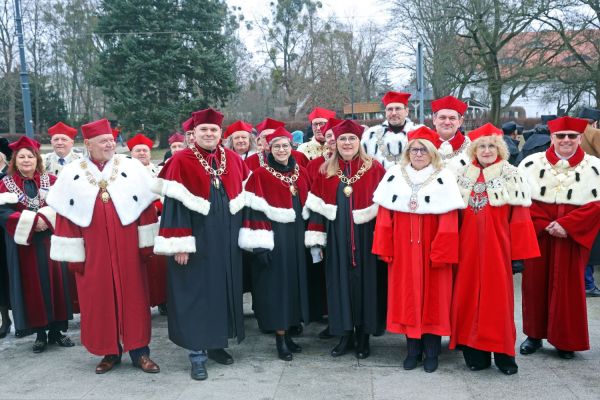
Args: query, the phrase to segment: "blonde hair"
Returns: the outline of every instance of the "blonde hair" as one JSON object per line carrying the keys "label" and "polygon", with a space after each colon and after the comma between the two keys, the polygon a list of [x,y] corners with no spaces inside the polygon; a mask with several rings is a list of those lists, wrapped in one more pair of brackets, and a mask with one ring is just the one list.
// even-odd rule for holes
{"label": "blonde hair", "polygon": [[477,146],[481,143],[483,139],[487,138],[491,138],[491,143],[497,146],[498,152],[498,156],[503,160],[508,160],[509,156],[509,152],[506,144],[503,139],[500,135],[494,135],[490,136],[485,136],[478,138],[474,141],[472,141],[467,150],[467,154],[472,162],[477,159],[476,154]]}
{"label": "blonde hair", "polygon": [[401,163],[404,167],[411,163],[410,162],[409,152],[412,145],[416,143],[424,146],[427,150],[431,158],[430,164],[436,169],[440,169],[443,167],[443,163],[439,153],[436,148],[429,140],[419,139],[414,139],[409,141],[406,147],[406,149],[403,153]]}
{"label": "blonde hair", "polygon": [[[339,161],[340,157],[339,152],[336,147],[336,151],[332,155],[327,162],[323,163],[319,169],[319,172],[329,178],[336,175],[339,167]],[[359,144],[358,151],[358,155],[364,164],[369,168],[372,163],[373,158],[368,155],[365,151],[362,145]]]}

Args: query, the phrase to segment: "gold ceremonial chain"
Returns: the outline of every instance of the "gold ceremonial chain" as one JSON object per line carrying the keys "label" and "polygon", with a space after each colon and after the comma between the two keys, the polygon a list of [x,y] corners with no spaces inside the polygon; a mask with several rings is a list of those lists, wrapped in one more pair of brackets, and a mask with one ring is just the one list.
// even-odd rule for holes
{"label": "gold ceremonial chain", "polygon": [[207,162],[202,155],[197,149],[195,145],[190,147],[201,164],[209,175],[212,176],[212,181],[215,188],[219,189],[220,185],[219,177],[225,172],[226,168],[226,153],[224,149],[219,146],[218,148],[220,152],[220,164],[219,168],[215,170],[215,169],[209,166]]}
{"label": "gold ceremonial chain", "polygon": [[422,188],[426,186],[437,177],[441,170],[435,170],[423,183],[419,184],[414,184],[410,179],[406,171],[405,167],[401,167],[401,171],[404,178],[410,187],[412,192],[410,197],[408,206],[410,211],[412,212],[416,211],[419,205],[418,202],[418,191]]}
{"label": "gold ceremonial chain", "polygon": [[[377,146],[381,151],[381,153],[385,159],[389,162],[393,162],[394,164],[398,164],[401,160],[402,152],[396,155],[392,154],[390,150],[387,147],[384,142],[384,136],[387,132],[385,127],[382,134],[381,132],[376,132],[376,142]],[[403,130],[399,133],[406,135]],[[394,131],[389,131],[392,132]]]}
{"label": "gold ceremonial chain", "polygon": [[291,176],[287,176],[273,169],[271,166],[265,165],[264,168],[268,171],[274,176],[281,181],[290,185],[289,190],[294,197],[298,191],[294,184],[297,180],[299,176],[299,166],[296,164],[294,168],[294,172]]}
{"label": "gold ceremonial chain", "polygon": [[350,197],[353,193],[353,189],[351,185],[358,181],[371,166],[372,164],[367,165],[367,163],[363,163],[363,165],[359,169],[355,175],[348,179],[343,173],[339,167],[336,173],[338,177],[342,183],[346,184],[346,187],[344,187],[343,191],[346,197]]}
{"label": "gold ceremonial chain", "polygon": [[259,161],[259,165],[264,167],[266,164],[264,160],[263,152],[261,151],[257,153],[258,155]]}
{"label": "gold ceremonial chain", "polygon": [[452,158],[456,156],[460,153],[464,151],[469,144],[466,139],[465,140],[458,150],[454,151],[451,153],[444,155],[440,153],[440,157],[441,157],[443,161],[445,161]]}
{"label": "gold ceremonial chain", "polygon": [[103,179],[98,182],[96,180],[88,169],[87,161],[81,161],[80,166],[85,172],[88,182],[94,186],[98,186],[100,190],[100,197],[103,203],[107,203],[110,198],[110,196],[107,191],[107,187],[110,183],[114,182],[117,177],[118,171],[118,167],[120,162],[118,158],[114,158],[112,171],[108,181]]}
{"label": "gold ceremonial chain", "polygon": [[50,185],[50,180],[47,173],[40,174],[40,186],[35,197],[31,198],[24,193],[18,186],[10,174],[1,178],[9,192],[16,194],[20,203],[30,210],[37,211],[45,205],[45,198],[48,192]]}

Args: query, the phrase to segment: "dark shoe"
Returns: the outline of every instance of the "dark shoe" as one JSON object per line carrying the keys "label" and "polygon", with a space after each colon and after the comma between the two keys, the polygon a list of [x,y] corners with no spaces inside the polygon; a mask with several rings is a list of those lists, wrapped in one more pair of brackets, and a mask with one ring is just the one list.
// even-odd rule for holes
{"label": "dark shoe", "polygon": [[1,326],[0,327],[0,339],[5,338],[8,334],[9,333],[11,328],[12,322],[9,318],[8,320],[3,320],[3,322]]}
{"label": "dark shoe", "polygon": [[330,332],[329,329],[329,325],[327,325],[326,328],[319,332],[318,337],[320,339],[330,339],[334,337]]}
{"label": "dark shoe", "polygon": [[207,370],[206,369],[205,362],[193,362],[191,365],[191,372],[190,374],[192,379],[200,381],[205,380],[208,378]]}
{"label": "dark shoe", "polygon": [[463,346],[462,351],[465,362],[468,368],[472,371],[477,371],[489,368],[491,365],[491,353],[466,346]]}
{"label": "dark shoe", "polygon": [[436,356],[434,357],[426,357],[423,363],[424,371],[428,373],[431,373],[437,370],[438,366],[438,357]]}
{"label": "dark shoe", "polygon": [[291,336],[298,336],[302,334],[303,330],[303,325],[300,323],[299,325],[290,327],[287,331],[287,333]]}
{"label": "dark shoe", "polygon": [[35,340],[33,347],[33,353],[41,353],[46,350],[47,344],[47,340],[43,339],[44,340],[38,339]]}
{"label": "dark shoe", "polygon": [[60,332],[55,333],[51,331],[48,337],[48,344],[57,344],[61,347],[74,347],[75,345],[71,340],[70,338],[66,336],[61,334]]}
{"label": "dark shoe", "polygon": [[527,337],[527,338],[520,346],[520,353],[524,355],[527,355],[535,353],[536,351],[542,347],[542,339],[537,339],[529,337]]}
{"label": "dark shoe", "polygon": [[284,335],[276,335],[276,346],[278,354],[279,359],[283,360],[284,361],[290,361],[293,359],[293,355],[289,348],[287,346]]}
{"label": "dark shoe", "polygon": [[339,342],[331,351],[331,357],[338,357],[343,355],[347,353],[347,351],[355,348],[354,338],[354,334],[349,334],[341,337]]}
{"label": "dark shoe", "polygon": [[422,360],[422,354],[415,356],[407,355],[403,363],[403,368],[406,370],[412,370],[416,368],[418,363]]}
{"label": "dark shoe", "polygon": [[96,374],[103,374],[111,370],[117,365],[121,363],[121,357],[116,355],[107,355],[102,359],[100,363],[96,366],[95,371]]}
{"label": "dark shoe", "polygon": [[515,361],[515,357],[510,356],[506,354],[498,353],[494,353],[494,360],[495,364],[501,372],[507,375],[513,375],[518,373],[518,367]]}
{"label": "dark shoe", "polygon": [[289,350],[293,353],[299,353],[302,351],[302,347],[293,341],[290,335],[286,333],[284,336],[284,340]]}
{"label": "dark shoe", "polygon": [[230,365],[234,363],[233,357],[223,349],[213,349],[207,351],[208,358],[220,364],[225,365]]}
{"label": "dark shoe", "polygon": [[573,359],[575,355],[574,351],[569,351],[563,350],[556,348],[559,357],[563,359]]}
{"label": "dark shoe", "polygon": [[135,364],[136,367],[141,369],[143,372],[148,373],[158,373],[160,372],[160,368],[154,361],[150,359],[148,355],[144,354],[138,358],[138,359]]}
{"label": "dark shoe", "polygon": [[15,333],[15,337],[18,338],[23,338],[31,335],[35,332],[32,330],[28,329],[25,329],[21,330],[16,330]]}
{"label": "dark shoe", "polygon": [[159,315],[163,316],[167,316],[168,314],[167,303],[161,303],[163,304],[159,304],[158,307]]}
{"label": "dark shoe", "polygon": [[370,335],[368,334],[361,334],[358,340],[356,353],[356,357],[359,359],[365,359],[369,357],[370,355],[370,340],[369,342]]}
{"label": "dark shoe", "polygon": [[586,290],[586,296],[589,297],[600,297],[600,290],[598,287],[594,286],[592,289]]}

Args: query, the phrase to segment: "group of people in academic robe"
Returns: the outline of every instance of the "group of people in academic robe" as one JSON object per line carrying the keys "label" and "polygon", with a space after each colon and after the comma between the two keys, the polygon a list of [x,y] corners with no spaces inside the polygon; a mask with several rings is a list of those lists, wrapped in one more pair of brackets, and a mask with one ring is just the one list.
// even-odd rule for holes
{"label": "group of people in academic robe", "polygon": [[[36,331],[35,352],[53,343],[69,348],[74,343],[63,333],[71,316],[68,275],[75,275],[81,319],[81,342],[89,352],[103,357],[95,370],[102,375],[120,363],[123,351],[129,352],[133,365],[150,374],[161,370],[150,357],[151,324],[148,267],[157,256],[166,261],[169,339],[188,352],[193,380],[206,380],[208,359],[227,366],[235,361],[226,349],[232,337],[241,342],[245,337],[243,312],[244,268],[248,269],[254,311],[260,330],[274,333],[276,355],[285,362],[303,349],[291,333],[318,316],[328,315],[328,325],[322,336],[339,338],[330,355],[340,357],[352,350],[358,359],[371,356],[370,337],[387,331],[406,336],[405,370],[415,369],[421,361],[426,372],[437,370],[442,336],[450,336],[450,349],[461,349],[468,369],[478,370],[490,367],[492,357],[501,373],[516,374],[513,273],[523,272],[523,316],[526,339],[519,348],[522,355],[536,352],[546,338],[564,359],[589,348],[582,272],[600,224],[600,159],[583,154],[579,144],[588,121],[564,116],[548,123],[553,145],[545,152],[526,157],[518,168],[510,165],[502,131],[489,123],[464,135],[459,131],[467,105],[451,95],[432,102],[434,130],[408,121],[408,93],[389,92],[383,97],[387,121],[368,130],[351,120],[335,120],[335,113],[318,107],[309,115],[315,140],[296,152],[283,122],[267,118],[256,126],[258,151],[244,159],[240,152],[248,141],[242,134],[233,150],[221,145],[223,114],[213,109],[197,110],[184,124],[184,142],[165,163],[155,179],[149,172],[147,149],[133,150],[138,146],[153,147],[144,137],[135,136],[129,144],[133,158],[115,154],[115,139],[109,122],[104,119],[81,126],[88,155],[64,166],[57,179],[43,170],[38,143],[25,137],[10,145],[14,154],[0,183],[0,221],[7,237],[7,265],[14,291],[10,291],[15,326]],[[250,124],[237,121],[229,131],[233,138],[240,131],[252,135]],[[311,310],[314,296],[321,297],[320,308]]]}

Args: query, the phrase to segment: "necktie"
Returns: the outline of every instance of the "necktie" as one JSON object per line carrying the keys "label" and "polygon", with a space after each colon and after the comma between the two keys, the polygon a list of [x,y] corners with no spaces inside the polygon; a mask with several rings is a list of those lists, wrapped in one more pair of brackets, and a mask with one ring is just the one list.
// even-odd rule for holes
{"label": "necktie", "polygon": [[62,166],[66,163],[65,162],[64,158],[59,158],[59,159],[58,161],[61,166]]}

